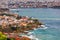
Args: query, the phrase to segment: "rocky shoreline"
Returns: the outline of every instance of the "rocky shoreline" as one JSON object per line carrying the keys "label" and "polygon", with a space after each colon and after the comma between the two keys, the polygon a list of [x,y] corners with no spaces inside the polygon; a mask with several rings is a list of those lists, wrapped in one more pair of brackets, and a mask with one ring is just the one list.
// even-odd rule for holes
{"label": "rocky shoreline", "polygon": [[[38,19],[32,18],[27,16],[21,16],[19,14],[16,14],[14,13],[13,14],[11,12],[9,12],[9,9],[4,9],[2,8],[0,9],[0,30],[2,32],[1,34],[3,33],[3,34],[5,34],[5,35],[9,36],[10,39],[10,36],[12,36],[12,38],[15,36],[15,38],[14,39],[16,40],[32,40],[31,39],[24,36],[21,37],[21,39],[20,39],[20,37],[17,35],[21,33],[27,34],[28,32],[25,31],[34,30],[35,28],[40,28],[42,24],[43,25],[43,23],[40,22],[40,23]],[[17,39],[15,39],[15,38],[17,38]],[[8,33],[6,34],[6,33]],[[11,33],[11,34],[10,34]],[[13,35],[14,35],[14,36]],[[15,35],[16,35],[16,36]],[[17,36],[17,37],[16,37]]]}

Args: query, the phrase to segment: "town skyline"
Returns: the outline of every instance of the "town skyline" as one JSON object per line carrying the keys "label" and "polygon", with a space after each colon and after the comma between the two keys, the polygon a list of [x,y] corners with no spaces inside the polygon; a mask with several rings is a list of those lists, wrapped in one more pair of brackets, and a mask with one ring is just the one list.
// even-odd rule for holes
{"label": "town skyline", "polygon": [[5,8],[3,7],[10,8],[20,8],[18,7],[23,8],[38,8],[47,7],[60,6],[60,0],[59,1],[57,0],[47,0],[49,1],[45,0],[41,1],[42,0],[31,0],[33,1],[29,0],[12,0],[14,1],[10,0],[0,0],[0,7],[1,7]]}
{"label": "town skyline", "polygon": [[44,2],[44,1],[51,2],[53,1],[60,2],[60,0],[0,0],[0,2],[5,1],[3,2],[14,1],[21,1],[25,2],[28,1],[34,1],[37,2],[35,1]]}

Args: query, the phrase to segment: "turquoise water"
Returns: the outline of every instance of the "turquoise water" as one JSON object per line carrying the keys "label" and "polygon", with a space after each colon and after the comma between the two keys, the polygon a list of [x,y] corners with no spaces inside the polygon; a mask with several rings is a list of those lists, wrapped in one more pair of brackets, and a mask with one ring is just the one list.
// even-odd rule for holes
{"label": "turquoise water", "polygon": [[41,29],[39,29],[35,31],[34,30],[34,35],[38,38],[40,39],[38,40],[60,40],[60,20],[43,20],[44,23],[48,25],[45,26],[49,27],[45,30]]}
{"label": "turquoise water", "polygon": [[10,10],[13,12],[19,13],[19,15],[26,16],[33,17],[37,18],[44,23],[45,23],[48,28],[44,30],[45,29],[39,29],[32,32],[34,32],[33,35],[34,35],[40,40],[60,40],[60,9],[56,9],[48,8],[39,8],[33,9],[34,8],[30,9],[22,9]]}

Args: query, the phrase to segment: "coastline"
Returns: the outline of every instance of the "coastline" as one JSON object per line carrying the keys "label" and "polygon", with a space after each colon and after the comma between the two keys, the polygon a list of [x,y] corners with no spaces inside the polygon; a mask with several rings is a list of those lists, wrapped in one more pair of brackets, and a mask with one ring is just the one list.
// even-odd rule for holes
{"label": "coastline", "polygon": [[[35,29],[35,31],[34,32],[35,34],[33,35],[39,39],[41,39],[41,40],[47,40],[47,39],[50,40],[51,39],[51,40],[56,40],[56,39],[59,40],[60,38],[59,38],[60,37],[58,33],[60,33],[60,29],[59,29],[60,28],[60,20],[58,20],[59,18],[57,17],[57,20],[55,20],[55,18],[52,18],[52,19],[51,18],[46,20],[46,19],[44,19],[43,20],[40,17],[43,16],[41,14],[36,15],[34,12],[32,12],[35,16],[38,16],[38,17],[35,17],[35,18],[38,18],[43,23],[48,25],[46,27],[48,27],[48,29],[45,30],[45,29],[38,29],[38,30]],[[48,10],[51,10],[50,12],[52,13],[52,15],[54,14],[56,16],[55,13],[57,12],[57,15],[60,11],[58,11],[59,9],[55,10],[54,8],[53,10],[55,10],[55,11],[52,12],[52,9],[48,9]],[[45,13],[45,9],[43,10],[43,13]],[[39,12],[42,12],[38,8]],[[31,13],[29,14],[31,16]],[[38,16],[38,15],[41,15],[41,16]],[[30,32],[32,32],[29,30]],[[31,11],[31,10],[28,10]],[[47,12],[47,9],[46,12]],[[34,9],[35,10],[35,9]],[[23,11],[24,11],[24,10]],[[21,13],[21,12],[20,13]],[[24,13],[25,13],[25,12]],[[27,12],[26,13],[27,13]],[[50,14],[49,14],[50,15]],[[34,17],[34,16],[33,17]],[[45,20],[45,21],[44,21]]]}
{"label": "coastline", "polygon": [[[41,40],[59,40],[60,38],[59,38],[60,36],[59,36],[60,34],[57,33],[60,33],[60,29],[59,29],[60,28],[60,20],[58,20],[60,18],[59,13],[60,12],[60,9],[54,9],[53,7],[52,9],[35,9],[33,8],[33,10],[31,9],[26,10],[26,9],[22,9],[19,12],[16,12],[23,16],[24,15],[25,16],[25,15],[32,16],[39,19],[40,21],[44,23],[47,24],[48,29],[44,30],[43,29],[41,30],[41,29],[38,29],[38,30],[34,31],[35,34],[34,35],[39,39],[41,39]],[[41,18],[41,16],[43,16],[43,15],[48,15],[47,17],[51,16],[54,17],[54,18],[51,18],[54,19],[54,20],[45,20],[43,19],[44,20],[40,19]],[[57,20],[55,20],[54,18],[57,18]],[[43,17],[46,18],[46,16]],[[30,12],[28,13],[28,12]],[[32,15],[32,14],[34,14]],[[42,14],[44,14],[42,15]],[[53,14],[51,15],[51,14]],[[32,11],[31,10],[32,10]],[[35,11],[34,10],[35,10]],[[38,11],[37,11],[38,10]],[[47,11],[48,10],[48,11]],[[14,11],[15,12],[15,11]],[[33,11],[34,11],[34,12]],[[42,11],[42,12],[41,11]],[[37,13],[38,13],[38,14]],[[37,15],[36,15],[37,14]],[[35,15],[35,16],[34,16]],[[52,15],[53,15],[53,16]],[[37,17],[36,17],[37,16]],[[58,17],[59,16],[59,17]]]}
{"label": "coastline", "polygon": [[[4,34],[8,36],[9,35],[9,38],[10,38],[10,36],[12,36],[12,38],[14,38],[14,36],[13,35],[16,35],[17,37],[19,37],[19,33],[23,33],[26,34],[31,32],[25,32],[25,31],[33,30],[40,27],[44,27],[40,25],[44,25],[41,22],[40,23],[38,19],[35,19],[35,18],[31,18],[27,16],[21,16],[19,14],[14,14],[14,13],[13,14],[11,12],[10,13],[8,9],[5,9],[5,8],[1,8],[1,11],[0,11],[0,17],[1,19],[0,19],[0,26],[1,26],[1,29],[0,30],[1,32],[4,32],[0,34],[3,34],[4,35]],[[31,34],[30,36],[25,36],[24,35],[22,36],[22,40],[24,40],[24,38],[27,40],[28,39],[29,40],[33,39],[33,38],[30,38],[33,37]],[[38,40],[37,37],[36,40]],[[40,26],[38,27],[38,26]],[[31,36],[31,37],[30,36]],[[19,38],[20,39],[20,38]],[[17,39],[16,39],[17,40]]]}

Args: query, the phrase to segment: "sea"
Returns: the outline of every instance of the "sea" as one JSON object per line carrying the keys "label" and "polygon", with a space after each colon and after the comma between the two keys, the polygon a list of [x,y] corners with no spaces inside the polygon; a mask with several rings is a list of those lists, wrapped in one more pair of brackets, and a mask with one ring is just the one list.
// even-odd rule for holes
{"label": "sea", "polygon": [[49,27],[46,29],[40,29],[34,30],[32,31],[34,36],[40,40],[60,40],[60,9],[48,8],[20,8],[18,9],[10,9],[11,12],[16,13],[17,13],[22,16],[27,16],[37,18],[40,22],[44,23],[46,27]]}

